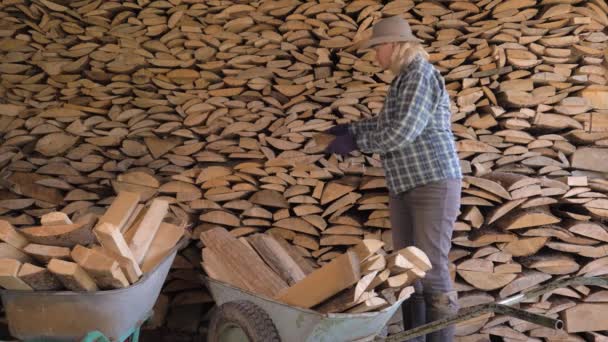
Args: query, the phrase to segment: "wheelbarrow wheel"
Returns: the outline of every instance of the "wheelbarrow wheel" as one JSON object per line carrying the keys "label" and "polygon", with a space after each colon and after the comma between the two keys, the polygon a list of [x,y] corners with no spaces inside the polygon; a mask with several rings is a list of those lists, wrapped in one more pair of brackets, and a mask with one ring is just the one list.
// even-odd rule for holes
{"label": "wheelbarrow wheel", "polygon": [[266,312],[258,306],[248,301],[234,301],[225,303],[218,307],[210,322],[208,334],[208,342],[235,342],[239,341],[260,342],[280,342],[280,338],[277,330],[272,320]]}

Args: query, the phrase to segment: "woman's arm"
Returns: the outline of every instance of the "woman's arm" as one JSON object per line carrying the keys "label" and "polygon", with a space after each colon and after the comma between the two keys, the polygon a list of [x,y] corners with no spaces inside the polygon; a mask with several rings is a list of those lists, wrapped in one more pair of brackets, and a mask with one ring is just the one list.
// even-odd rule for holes
{"label": "woman's arm", "polygon": [[379,153],[384,153],[396,150],[414,141],[421,133],[427,125],[433,112],[437,105],[438,98],[437,90],[432,86],[432,75],[424,75],[419,71],[415,71],[402,76],[398,81],[394,90],[390,92],[384,107],[381,112],[376,118],[358,123],[352,128],[352,132],[355,136],[358,147],[362,152]]}

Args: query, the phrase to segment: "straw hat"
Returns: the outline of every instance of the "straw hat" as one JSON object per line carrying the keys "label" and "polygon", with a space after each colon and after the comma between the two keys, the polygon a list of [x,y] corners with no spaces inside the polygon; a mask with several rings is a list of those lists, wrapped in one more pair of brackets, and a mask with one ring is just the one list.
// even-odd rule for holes
{"label": "straw hat", "polygon": [[364,48],[368,48],[376,45],[385,43],[404,42],[412,41],[415,42],[421,42],[421,40],[415,37],[407,21],[398,16],[391,17],[382,19],[373,26],[371,38],[361,47]]}

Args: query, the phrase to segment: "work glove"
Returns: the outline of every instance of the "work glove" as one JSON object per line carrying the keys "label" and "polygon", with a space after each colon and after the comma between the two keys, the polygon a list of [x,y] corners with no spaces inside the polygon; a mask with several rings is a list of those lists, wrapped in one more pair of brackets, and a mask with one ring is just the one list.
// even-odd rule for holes
{"label": "work glove", "polygon": [[351,152],[357,149],[357,145],[353,135],[348,132],[343,135],[337,135],[335,139],[328,146],[325,151],[328,153],[336,153],[342,155],[346,155]]}
{"label": "work glove", "polygon": [[333,127],[326,131],[326,132],[335,136],[342,136],[350,133],[348,128],[350,126],[347,124],[340,124]]}

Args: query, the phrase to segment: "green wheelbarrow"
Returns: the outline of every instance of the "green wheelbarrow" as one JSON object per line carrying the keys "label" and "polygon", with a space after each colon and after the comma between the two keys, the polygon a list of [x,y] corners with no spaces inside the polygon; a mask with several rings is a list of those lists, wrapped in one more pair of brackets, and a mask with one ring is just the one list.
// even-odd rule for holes
{"label": "green wheelbarrow", "polygon": [[139,340],[140,327],[151,315],[153,307],[178,250],[186,242],[183,238],[153,270],[145,274],[139,281],[124,289],[92,292],[76,292],[64,291],[54,292],[40,291],[0,290],[0,294],[8,323],[9,331],[13,337],[29,342],[124,342],[128,341],[135,342]]}

